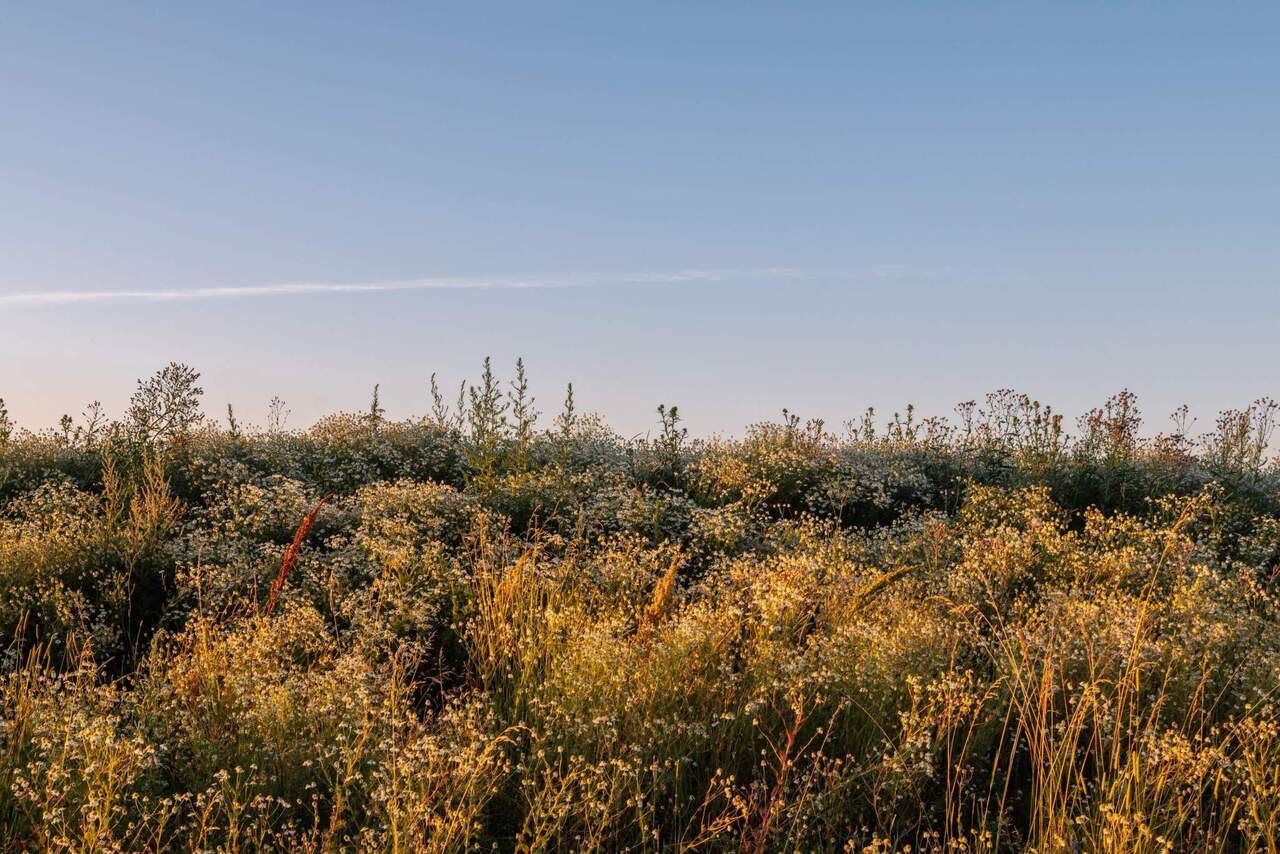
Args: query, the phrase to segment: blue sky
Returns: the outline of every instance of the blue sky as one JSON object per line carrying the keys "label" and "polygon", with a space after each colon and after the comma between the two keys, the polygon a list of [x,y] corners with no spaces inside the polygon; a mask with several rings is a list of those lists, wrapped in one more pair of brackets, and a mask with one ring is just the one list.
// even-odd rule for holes
{"label": "blue sky", "polygon": [[696,432],[734,431],[786,408],[837,423],[872,404],[887,411],[911,401],[931,414],[1000,387],[1014,387],[1076,413],[1126,386],[1138,392],[1153,430],[1184,400],[1208,427],[1216,410],[1279,392],[1276,326],[1280,315],[1280,66],[1277,4],[539,4],[11,4],[0,12],[0,393],[21,423],[40,427],[98,397],[118,415],[135,380],[176,358],[202,370],[210,412],[233,402],[246,419],[262,421],[271,395],[285,397],[300,424],[330,410],[363,408],[375,382],[392,416],[424,411],[433,370],[449,385],[474,374],[486,354],[503,366],[524,355],[543,410],[555,411],[565,385],[626,433],[647,429],[657,402],[678,403]]}

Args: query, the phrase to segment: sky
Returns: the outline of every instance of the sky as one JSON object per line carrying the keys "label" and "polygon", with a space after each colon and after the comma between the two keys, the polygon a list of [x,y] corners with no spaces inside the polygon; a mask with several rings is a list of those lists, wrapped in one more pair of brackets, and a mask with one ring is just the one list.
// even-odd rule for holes
{"label": "sky", "polygon": [[0,8],[0,396],[21,425],[41,428],[97,399],[119,416],[137,379],[176,359],[200,369],[211,415],[234,403],[241,420],[264,423],[272,395],[288,401],[293,427],[332,411],[365,409],[375,382],[391,417],[426,412],[430,374],[452,389],[490,356],[503,374],[523,355],[542,411],[554,415],[569,381],[579,403],[629,435],[654,428],[657,403],[677,404],[693,433],[734,433],[783,409],[837,424],[871,406],[947,414],[957,402],[1010,386],[1077,414],[1130,387],[1155,430],[1185,401],[1207,430],[1218,410],[1280,393],[1280,51],[1280,5],[1269,3],[330,4],[313,3],[7,4]]}

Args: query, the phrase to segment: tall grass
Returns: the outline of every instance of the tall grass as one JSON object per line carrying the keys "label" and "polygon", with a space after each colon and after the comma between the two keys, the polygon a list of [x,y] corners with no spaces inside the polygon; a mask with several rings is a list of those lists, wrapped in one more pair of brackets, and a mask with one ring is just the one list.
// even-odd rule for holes
{"label": "tall grass", "polygon": [[[395,424],[379,406],[302,432],[202,429],[190,408],[147,416],[148,431],[65,431],[65,438],[6,434],[0,536],[0,621],[15,640],[0,672],[0,823],[6,850],[119,851],[458,851],[1273,852],[1280,837],[1280,476],[1262,452],[1275,410],[1264,401],[1226,417],[1212,439],[1141,438],[1136,400],[1125,394],[1086,416],[1073,440],[1056,413],[1007,391],[963,409],[957,428],[907,412],[881,427],[871,415],[841,436],[790,415],[735,439],[692,440],[666,407],[656,436],[626,443],[571,407],[546,436],[532,430],[536,412],[522,376],[506,401],[492,372],[453,413],[438,395],[435,419]],[[139,393],[141,405],[196,397]]]}

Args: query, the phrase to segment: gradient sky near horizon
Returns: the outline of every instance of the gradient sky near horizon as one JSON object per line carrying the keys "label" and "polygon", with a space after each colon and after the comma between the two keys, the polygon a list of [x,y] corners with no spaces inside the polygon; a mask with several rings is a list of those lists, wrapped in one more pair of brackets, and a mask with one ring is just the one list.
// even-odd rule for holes
{"label": "gradient sky near horizon", "polygon": [[837,423],[873,405],[887,412],[910,401],[932,415],[1000,387],[1014,387],[1076,414],[1125,386],[1137,392],[1153,431],[1184,401],[1208,428],[1216,412],[1280,390],[1280,5],[1272,3],[460,4],[223,3],[6,4],[0,11],[0,395],[21,425],[42,427],[98,398],[118,416],[136,380],[175,359],[202,370],[208,410],[262,423],[272,394],[287,400],[296,426],[329,411],[363,409],[376,382],[391,416],[425,411],[432,371],[449,387],[475,374],[487,354],[502,368],[524,355],[541,409],[553,414],[570,380],[580,407],[600,412],[625,434],[650,428],[658,402],[677,403],[694,432],[735,432],[784,408]]}

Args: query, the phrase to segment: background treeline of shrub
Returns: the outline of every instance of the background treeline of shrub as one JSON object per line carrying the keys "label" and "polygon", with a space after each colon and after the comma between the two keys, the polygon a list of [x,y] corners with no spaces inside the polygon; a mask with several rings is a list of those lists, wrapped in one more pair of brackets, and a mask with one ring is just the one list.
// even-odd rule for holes
{"label": "background treeline of shrub", "polygon": [[[1080,418],[1070,435],[1060,414],[1025,395],[1005,389],[957,406],[954,418],[919,418],[911,406],[884,419],[871,410],[838,429],[785,411],[778,421],[750,425],[741,438],[690,438],[676,407],[659,406],[653,432],[625,439],[597,416],[579,413],[571,385],[557,416],[541,418],[520,361],[510,382],[499,380],[487,359],[477,383],[463,383],[450,401],[431,377],[429,415],[397,421],[386,418],[376,387],[367,411],[330,415],[307,429],[290,429],[284,402],[273,399],[267,426],[246,427],[230,407],[219,421],[203,415],[198,372],[176,362],[138,383],[124,418],[109,421],[98,404],[43,431],[17,430],[0,407],[0,520],[9,519],[4,578],[0,580],[0,632],[24,642],[90,636],[97,657],[128,673],[158,627],[182,625],[193,603],[177,576],[197,564],[245,563],[236,596],[257,602],[264,594],[272,564],[315,499],[333,496],[309,543],[332,563],[346,560],[371,485],[428,482],[446,490],[455,527],[432,534],[458,544],[483,516],[483,526],[511,538],[591,542],[621,534],[682,548],[688,573],[765,547],[771,523],[813,518],[850,530],[873,530],[926,511],[953,515],[974,488],[1044,488],[1073,528],[1082,525],[1088,510],[1146,516],[1160,498],[1214,493],[1213,509],[1198,535],[1223,561],[1244,557],[1264,567],[1280,567],[1280,549],[1265,534],[1280,513],[1280,469],[1268,451],[1280,407],[1268,398],[1220,415],[1212,430],[1194,437],[1186,407],[1173,414],[1171,432],[1149,435],[1134,395],[1124,390]],[[274,521],[239,540],[220,536],[215,526],[256,511]]]}
{"label": "background treeline of shrub", "polygon": [[431,414],[401,421],[387,420],[376,391],[367,412],[334,414],[305,429],[287,429],[287,412],[277,398],[266,428],[245,428],[230,407],[221,422],[202,416],[197,372],[174,363],[138,385],[125,418],[109,422],[95,402],[79,420],[64,416],[58,428],[34,432],[14,428],[0,403],[0,501],[7,501],[46,483],[66,482],[89,491],[103,490],[105,457],[115,454],[140,459],[147,448],[162,448],[166,473],[176,497],[188,505],[204,504],[213,474],[234,466],[242,477],[283,476],[317,494],[352,494],[365,484],[403,479],[430,480],[474,493],[508,516],[513,527],[570,528],[595,515],[582,486],[603,490],[644,490],[672,507],[672,514],[745,502],[776,517],[812,514],[851,526],[878,526],[917,508],[955,510],[969,485],[1008,487],[1046,486],[1057,504],[1077,516],[1088,508],[1142,514],[1153,497],[1195,494],[1213,482],[1252,516],[1280,511],[1280,473],[1268,449],[1280,407],[1268,397],[1220,415],[1212,429],[1194,436],[1186,406],[1173,414],[1170,432],[1148,435],[1135,395],[1124,390],[1078,419],[1071,433],[1060,414],[1021,393],[1004,389],[957,406],[954,418],[918,418],[912,406],[883,420],[871,409],[839,429],[783,411],[781,420],[749,426],[741,438],[692,439],[680,423],[679,409],[660,405],[653,432],[625,439],[596,416],[577,413],[571,387],[562,412],[543,430],[520,362],[511,383],[500,382],[487,359],[478,385],[463,384],[454,402],[447,402],[432,378]]}

